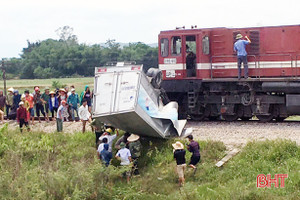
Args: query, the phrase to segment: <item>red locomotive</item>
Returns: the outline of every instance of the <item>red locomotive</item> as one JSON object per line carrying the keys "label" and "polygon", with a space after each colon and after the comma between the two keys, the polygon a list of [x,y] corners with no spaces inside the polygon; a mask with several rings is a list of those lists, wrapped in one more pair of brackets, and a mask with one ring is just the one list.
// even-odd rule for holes
{"label": "red locomotive", "polygon": [[[300,25],[294,25],[292,26],[262,27],[244,28],[225,28],[189,29],[179,28],[175,30],[163,31],[159,34],[159,67],[162,71],[163,77],[162,88],[166,91],[169,98],[178,102],[180,107],[180,116],[184,118],[188,116],[195,120],[210,119],[215,119],[221,116],[228,121],[233,121],[238,119],[247,120],[255,116],[261,121],[269,121],[274,119],[281,121],[291,115],[296,115],[300,113]],[[249,73],[250,79],[244,79],[238,80],[237,57],[234,48],[235,38],[238,33],[248,36],[252,42],[247,46]]]}

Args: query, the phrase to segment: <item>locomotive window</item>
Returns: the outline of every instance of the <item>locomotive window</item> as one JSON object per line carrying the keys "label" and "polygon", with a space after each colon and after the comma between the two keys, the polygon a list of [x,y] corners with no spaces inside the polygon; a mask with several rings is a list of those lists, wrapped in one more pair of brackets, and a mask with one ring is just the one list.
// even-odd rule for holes
{"label": "locomotive window", "polygon": [[186,51],[189,52],[194,52],[192,53],[196,54],[196,37],[194,36],[186,36]]}
{"label": "locomotive window", "polygon": [[169,40],[166,38],[162,38],[160,41],[160,49],[161,55],[162,57],[166,57],[168,56],[169,46]]}
{"label": "locomotive window", "polygon": [[171,50],[172,48],[172,54],[175,55],[180,55],[181,53],[181,49],[182,45],[181,41],[181,37],[177,36],[173,36],[175,37],[172,37],[172,42],[171,46],[172,44]]}
{"label": "locomotive window", "polygon": [[204,36],[202,39],[202,50],[204,55],[208,55],[210,51],[209,41],[209,37],[208,36]]}

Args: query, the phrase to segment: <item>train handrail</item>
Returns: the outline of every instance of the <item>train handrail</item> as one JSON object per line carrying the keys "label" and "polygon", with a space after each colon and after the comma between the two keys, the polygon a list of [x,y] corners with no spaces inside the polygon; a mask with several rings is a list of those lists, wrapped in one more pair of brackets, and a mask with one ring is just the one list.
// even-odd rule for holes
{"label": "train handrail", "polygon": [[259,57],[267,56],[271,57],[269,56],[286,56],[290,57],[290,61],[291,69],[293,69],[293,58],[292,54],[287,54],[276,53],[272,54],[260,54]]}
{"label": "train handrail", "polygon": [[[290,61],[291,68],[293,68],[293,58],[292,54],[279,54],[273,53],[275,54],[269,54],[251,55],[247,55],[247,57],[252,57],[254,58],[255,70],[256,68],[255,78],[257,78],[260,80],[261,77],[260,72],[260,62],[262,57],[280,56],[288,56],[291,58],[287,61]],[[214,79],[213,74],[213,59],[216,58],[235,58],[238,56],[234,55],[224,55],[220,56],[211,56],[210,63],[210,70],[211,80]],[[296,67],[296,77],[298,77],[297,64],[297,60],[300,55],[297,55],[295,61],[296,59],[295,69]],[[258,74],[257,72],[258,70]]]}
{"label": "train handrail", "polygon": [[295,61],[295,70],[296,72],[295,75],[296,73],[295,77],[298,78],[298,57],[300,57],[299,53],[297,56],[296,54]]}
{"label": "train handrail", "polygon": [[[210,67],[211,81],[213,78],[213,58],[235,58],[238,56],[234,55],[225,55],[221,56],[211,56],[210,63]],[[256,55],[247,55],[247,57],[254,57],[255,61],[254,60],[255,68],[256,70],[258,66],[258,69],[259,67],[259,65],[257,65],[257,60]],[[256,74],[256,78],[259,78],[260,80],[260,75],[257,76]],[[259,71],[261,70],[257,70]]]}

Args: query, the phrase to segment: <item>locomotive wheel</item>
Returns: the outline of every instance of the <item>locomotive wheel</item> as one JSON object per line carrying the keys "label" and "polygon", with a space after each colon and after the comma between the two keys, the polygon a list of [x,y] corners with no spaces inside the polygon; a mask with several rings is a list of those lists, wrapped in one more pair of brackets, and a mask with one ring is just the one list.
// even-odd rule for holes
{"label": "locomotive wheel", "polygon": [[199,108],[199,110],[198,114],[190,114],[191,119],[197,121],[202,121],[210,115],[210,108],[208,105],[207,107],[199,106],[198,110]]}
{"label": "locomotive wheel", "polygon": [[265,115],[256,115],[256,116],[259,120],[261,122],[268,122],[272,121],[275,116],[274,111],[274,105],[270,105],[269,108],[269,113],[271,114]]}
{"label": "locomotive wheel", "polygon": [[277,117],[274,119],[278,122],[283,122],[285,118],[286,117]]}
{"label": "locomotive wheel", "polygon": [[238,115],[236,114],[232,115],[222,115],[222,117],[223,117],[225,121],[229,122],[236,121],[238,119]]}
{"label": "locomotive wheel", "polygon": [[240,119],[243,121],[248,121],[253,117],[241,117]]}
{"label": "locomotive wheel", "polygon": [[207,118],[211,121],[215,121],[219,120],[219,116],[210,116]]}
{"label": "locomotive wheel", "polygon": [[273,119],[273,115],[271,114],[269,115],[256,115],[256,116],[259,120],[261,122],[269,122]]}
{"label": "locomotive wheel", "polygon": [[204,115],[206,114],[191,114],[190,116],[192,120],[196,121],[200,121],[204,120],[206,116]]}

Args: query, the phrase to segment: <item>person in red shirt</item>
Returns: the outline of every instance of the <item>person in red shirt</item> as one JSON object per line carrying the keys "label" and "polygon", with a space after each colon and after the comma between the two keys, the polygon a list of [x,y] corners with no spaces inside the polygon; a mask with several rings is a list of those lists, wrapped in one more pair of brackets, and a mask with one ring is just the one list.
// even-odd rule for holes
{"label": "person in red shirt", "polygon": [[17,121],[19,122],[20,130],[21,134],[23,130],[23,126],[24,124],[27,128],[27,131],[30,131],[30,128],[28,124],[27,110],[24,106],[24,102],[22,100],[19,104],[19,108],[17,110]]}
{"label": "person in red shirt", "polygon": [[34,100],[33,95],[30,95],[28,90],[25,90],[25,100],[28,101],[29,105],[29,112],[31,117],[32,123],[33,126],[34,124]]}

